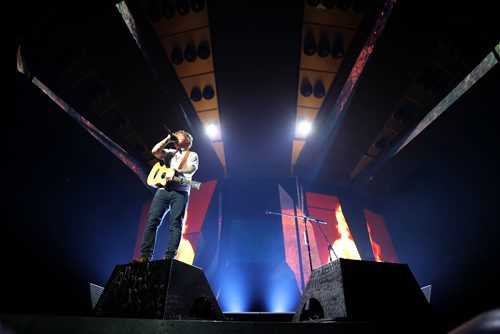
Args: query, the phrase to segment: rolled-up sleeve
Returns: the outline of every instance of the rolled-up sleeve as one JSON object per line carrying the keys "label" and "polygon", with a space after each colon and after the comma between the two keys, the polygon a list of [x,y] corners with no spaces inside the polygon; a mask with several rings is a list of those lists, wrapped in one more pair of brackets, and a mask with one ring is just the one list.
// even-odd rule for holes
{"label": "rolled-up sleeve", "polygon": [[188,174],[192,175],[196,172],[199,166],[199,158],[197,153],[193,152],[191,152],[188,158],[187,163],[187,165],[195,169],[190,173]]}

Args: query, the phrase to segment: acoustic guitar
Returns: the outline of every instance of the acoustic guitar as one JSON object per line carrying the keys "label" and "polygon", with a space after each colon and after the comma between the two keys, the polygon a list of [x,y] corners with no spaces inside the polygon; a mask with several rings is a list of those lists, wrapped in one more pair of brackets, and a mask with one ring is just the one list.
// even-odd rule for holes
{"label": "acoustic guitar", "polygon": [[188,185],[193,188],[199,190],[202,182],[200,182],[189,180],[183,177],[175,175],[175,170],[168,168],[165,164],[161,162],[157,162],[152,168],[148,176],[147,181],[148,185],[156,188],[165,187],[169,181],[174,181]]}

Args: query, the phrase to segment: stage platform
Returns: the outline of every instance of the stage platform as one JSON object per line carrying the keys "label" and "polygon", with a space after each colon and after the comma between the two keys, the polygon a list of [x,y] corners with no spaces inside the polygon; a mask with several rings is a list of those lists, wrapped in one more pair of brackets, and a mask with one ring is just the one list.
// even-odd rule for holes
{"label": "stage platform", "polygon": [[[288,319],[290,314],[266,314],[263,321],[238,321],[234,320],[220,321],[176,320],[144,319],[108,318],[68,316],[27,315],[14,314],[1,314],[0,319],[0,333],[5,334],[29,334],[36,333],[59,334],[65,333],[108,334],[149,333],[162,334],[166,333],[185,334],[245,334],[249,333],[264,334],[276,334],[280,333],[293,334],[324,334],[390,333],[434,333],[431,329],[417,325],[413,326],[393,324],[381,324],[358,322],[341,322],[337,321],[305,322],[295,323],[287,321],[268,321],[272,318],[277,319]],[[235,318],[249,318],[258,319],[257,314],[250,315],[237,314],[227,314],[228,319]]]}
{"label": "stage platform", "polygon": [[146,263],[117,265],[91,312],[82,316],[54,314],[50,315],[5,313],[0,315],[0,334],[11,334],[51,333],[88,333],[111,334],[137,333],[242,334],[253,333],[268,334],[379,333],[435,333],[432,327],[432,315],[429,303],[406,265],[339,259],[314,270],[298,304],[294,313],[260,312],[223,312],[219,305],[203,272],[200,268],[174,260],[170,261],[163,260]]}

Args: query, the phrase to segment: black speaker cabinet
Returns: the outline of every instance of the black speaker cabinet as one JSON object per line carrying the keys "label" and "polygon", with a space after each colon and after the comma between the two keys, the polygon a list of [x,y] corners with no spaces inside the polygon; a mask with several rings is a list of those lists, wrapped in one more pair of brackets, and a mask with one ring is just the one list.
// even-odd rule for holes
{"label": "black speaker cabinet", "polygon": [[315,269],[312,273],[293,317],[293,322],[316,320],[336,320],[403,323],[420,323],[431,317],[431,308],[420,288],[409,267],[405,264],[387,263],[345,259],[341,258]]}
{"label": "black speaker cabinet", "polygon": [[205,276],[201,269],[176,260],[162,260],[145,263],[137,263],[120,265],[116,266],[101,295],[94,309],[94,315],[104,317],[170,319],[186,320],[190,319],[225,320],[224,316]]}

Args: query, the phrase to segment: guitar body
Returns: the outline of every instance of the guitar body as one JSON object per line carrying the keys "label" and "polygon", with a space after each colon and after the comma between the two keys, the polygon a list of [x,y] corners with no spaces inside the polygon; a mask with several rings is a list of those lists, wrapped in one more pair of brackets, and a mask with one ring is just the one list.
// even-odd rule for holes
{"label": "guitar body", "polygon": [[148,185],[152,186],[157,188],[166,186],[167,182],[171,181],[175,175],[175,171],[163,165],[158,161],[153,167],[150,172],[148,176],[147,181]]}
{"label": "guitar body", "polygon": [[169,181],[174,181],[178,182],[182,184],[186,184],[193,188],[198,189],[200,188],[201,184],[200,182],[192,181],[179,176],[175,176],[175,170],[169,168],[164,164],[158,161],[152,168],[148,176],[147,181],[148,185],[156,188],[165,187]]}

